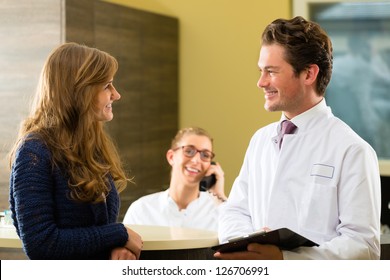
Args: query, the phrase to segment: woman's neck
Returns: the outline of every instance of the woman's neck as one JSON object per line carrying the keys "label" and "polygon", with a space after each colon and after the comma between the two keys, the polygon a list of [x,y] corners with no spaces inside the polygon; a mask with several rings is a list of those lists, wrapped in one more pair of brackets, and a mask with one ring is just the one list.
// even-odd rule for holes
{"label": "woman's neck", "polygon": [[186,209],[189,204],[193,201],[199,197],[199,190],[197,186],[193,186],[180,184],[174,184],[171,180],[171,184],[169,188],[169,195],[175,202],[180,210]]}

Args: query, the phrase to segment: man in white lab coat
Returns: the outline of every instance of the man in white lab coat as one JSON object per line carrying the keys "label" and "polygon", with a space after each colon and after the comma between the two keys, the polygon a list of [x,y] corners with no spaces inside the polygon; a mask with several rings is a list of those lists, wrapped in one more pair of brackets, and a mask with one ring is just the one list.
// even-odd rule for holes
{"label": "man in white lab coat", "polygon": [[[288,251],[273,245],[252,243],[243,251],[231,253],[216,253],[215,257],[222,259],[380,259],[380,179],[377,156],[373,148],[343,122],[333,115],[324,98],[326,88],[330,80],[332,71],[332,47],[330,39],[319,25],[299,17],[289,20],[279,19],[267,26],[262,36],[262,44],[258,64],[261,74],[257,86],[263,90],[265,98],[265,109],[269,111],[283,111],[280,121],[259,129],[251,139],[241,170],[233,185],[229,198],[220,217],[219,230],[220,243],[232,238],[264,229],[270,230],[286,227],[317,243],[318,247],[301,247]],[[290,120],[296,127],[292,134],[281,135],[281,123],[285,120]]]}

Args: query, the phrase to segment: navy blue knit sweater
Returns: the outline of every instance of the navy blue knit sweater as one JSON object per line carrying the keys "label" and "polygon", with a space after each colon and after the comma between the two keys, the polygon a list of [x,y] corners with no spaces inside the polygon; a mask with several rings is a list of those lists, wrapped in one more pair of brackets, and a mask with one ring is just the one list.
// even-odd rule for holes
{"label": "navy blue knit sweater", "polygon": [[36,140],[28,140],[18,149],[12,169],[10,181],[10,207],[12,211],[15,226],[18,234],[22,241],[24,251],[30,259],[109,259],[112,248],[123,247],[127,241],[128,235],[124,225],[116,222],[118,217],[120,200],[112,181],[111,183],[112,189],[104,202],[95,204],[77,202],[69,198],[68,177],[57,168],[52,169],[51,153],[42,141]]}

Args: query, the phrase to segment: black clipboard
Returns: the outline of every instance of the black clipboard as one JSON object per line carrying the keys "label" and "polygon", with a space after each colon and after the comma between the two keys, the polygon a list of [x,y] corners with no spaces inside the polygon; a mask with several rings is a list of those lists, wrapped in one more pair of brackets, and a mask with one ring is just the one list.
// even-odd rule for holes
{"label": "black clipboard", "polygon": [[228,252],[245,251],[247,250],[247,245],[251,243],[270,244],[278,246],[281,250],[292,250],[298,247],[303,246],[311,247],[314,246],[318,246],[318,244],[287,228],[282,228],[266,232],[257,232],[244,236],[232,239],[225,243],[218,245],[212,247],[212,249],[218,252],[224,253]]}

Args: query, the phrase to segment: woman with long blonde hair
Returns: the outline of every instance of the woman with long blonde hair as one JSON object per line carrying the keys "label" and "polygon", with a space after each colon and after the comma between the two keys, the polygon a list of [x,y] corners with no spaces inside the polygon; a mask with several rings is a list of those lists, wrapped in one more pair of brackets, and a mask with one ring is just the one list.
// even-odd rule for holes
{"label": "woman with long blonde hair", "polygon": [[113,120],[112,104],[121,97],[113,85],[113,79],[119,66],[115,58],[103,51],[74,43],[65,43],[56,48],[48,57],[42,70],[31,113],[22,123],[18,137],[10,156],[11,171],[10,186],[10,202],[15,226],[23,244],[23,249],[30,259],[139,259],[142,243],[141,236],[117,221],[120,201],[118,194],[125,188],[128,181],[115,146],[104,129],[104,123]]}

